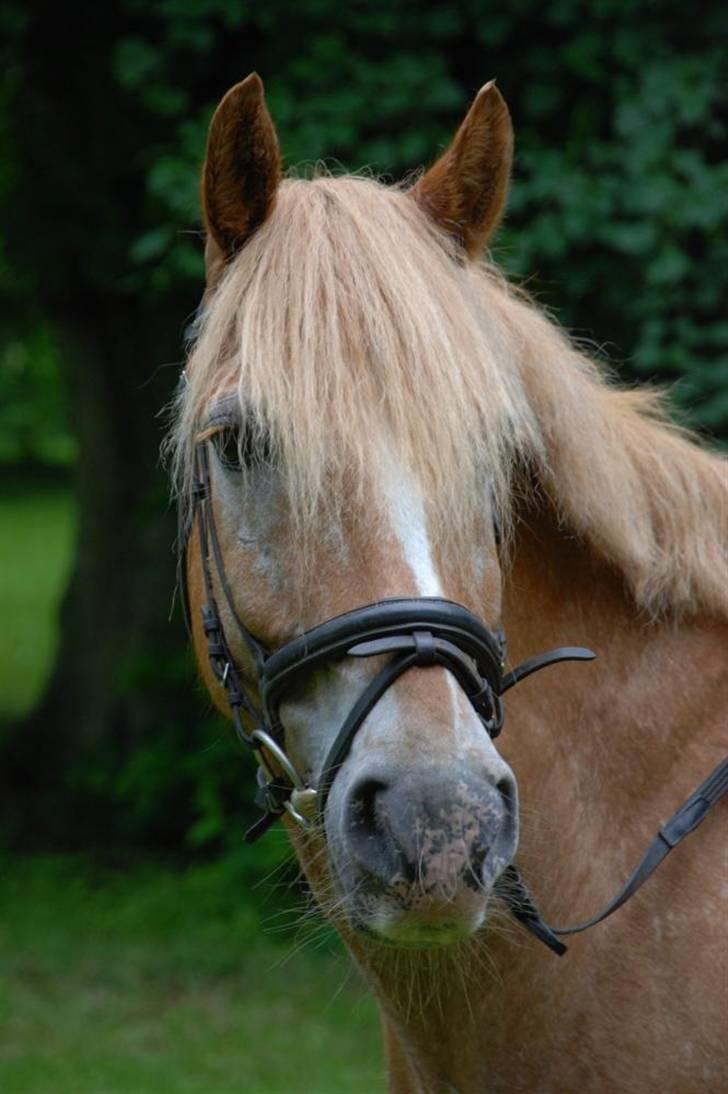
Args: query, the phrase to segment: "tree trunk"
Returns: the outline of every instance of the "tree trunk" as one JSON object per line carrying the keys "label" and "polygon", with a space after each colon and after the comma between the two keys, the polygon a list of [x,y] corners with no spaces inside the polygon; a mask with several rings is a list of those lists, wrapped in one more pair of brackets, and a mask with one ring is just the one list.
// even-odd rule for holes
{"label": "tree trunk", "polygon": [[[180,366],[161,367],[170,360],[180,324],[171,315],[149,318],[118,301],[109,309],[100,304],[84,322],[63,323],[63,353],[79,450],[76,486],[79,515],[78,541],[73,572],[62,607],[58,655],[47,691],[38,709],[7,739],[3,766],[9,783],[6,794],[34,801],[32,818],[24,808],[23,831],[36,836],[52,821],[56,834],[78,830],[78,808],[106,830],[113,829],[113,770],[122,778],[137,749],[149,745],[156,724],[190,720],[189,685],[169,688],[184,671],[186,641],[179,617],[169,621],[175,578],[175,522],[166,479],[158,458],[163,425],[159,413],[172,388]],[[69,789],[76,809],[68,817]],[[62,803],[67,825],[55,814]]]}
{"label": "tree trunk", "polygon": [[[0,211],[16,284],[13,288],[21,323],[40,313],[58,333],[74,428],[80,445],[76,484],[80,519],[74,571],[62,607],[59,653],[44,700],[28,720],[5,734],[0,761],[0,788],[6,821],[18,835],[60,835],[89,826],[112,832],[123,800],[142,834],[144,816],[158,815],[166,805],[144,800],[143,779],[133,773],[141,749],[149,766],[165,767],[160,741],[170,754],[195,722],[183,629],[178,619],[168,622],[175,577],[175,523],[159,453],[163,424],[159,414],[175,387],[180,355],[182,325],[194,302],[184,283],[171,292],[152,283],[153,267],[135,268],[129,258],[131,243],[151,222],[144,159],[165,140],[164,120],[148,115],[115,75],[117,44],[135,31],[132,18],[122,5],[83,3],[47,9],[42,18],[18,19],[17,51],[8,70],[7,123],[11,186]],[[176,827],[188,823],[190,810],[177,809]]]}

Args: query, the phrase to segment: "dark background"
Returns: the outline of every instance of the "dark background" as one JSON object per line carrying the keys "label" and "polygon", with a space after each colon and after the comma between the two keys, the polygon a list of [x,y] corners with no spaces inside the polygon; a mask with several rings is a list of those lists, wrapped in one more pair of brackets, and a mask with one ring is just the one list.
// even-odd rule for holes
{"label": "dark background", "polygon": [[510,3],[306,0],[185,0],[86,2],[41,7],[10,1],[1,8],[0,191],[0,461],[11,491],[52,483],[72,486],[77,523],[74,559],[62,606],[55,664],[29,709],[4,718],[0,738],[0,816],[4,843],[16,850],[94,850],[107,856],[154,852],[189,859],[233,855],[244,876],[256,876],[271,853],[264,844],[240,857],[240,831],[250,818],[251,771],[196,684],[179,612],[169,618],[174,581],[175,519],[159,454],[166,405],[179,375],[184,328],[200,297],[202,272],[197,186],[208,118],[224,90],[255,68],[263,76],[287,165],[306,171],[317,161],[399,177],[437,155],[481,83],[495,75],[512,112],[518,148],[507,220],[495,243],[494,256],[569,328],[611,359],[625,380],[674,384],[673,399],[685,419],[719,440],[728,438],[728,318],[723,307],[728,269],[725,58],[727,9],[716,0],[690,12],[678,0],[514,0]]}

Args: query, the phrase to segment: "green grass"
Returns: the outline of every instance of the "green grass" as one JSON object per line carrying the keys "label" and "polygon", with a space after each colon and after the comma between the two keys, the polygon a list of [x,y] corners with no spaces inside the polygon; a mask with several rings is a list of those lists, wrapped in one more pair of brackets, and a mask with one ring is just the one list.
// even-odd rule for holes
{"label": "green grass", "polygon": [[71,563],[76,521],[75,507],[69,490],[62,487],[12,482],[9,489],[4,487],[0,501],[0,604],[2,608],[2,625],[0,629],[0,715],[12,717],[26,713],[37,699],[48,675],[58,639],[57,614]]}
{"label": "green grass", "polygon": [[[374,1003],[358,985],[342,952],[294,951],[296,939],[283,944],[266,937],[229,870],[210,868],[184,873],[136,868],[132,875],[93,872],[75,859],[5,860],[0,877],[0,1090],[5,1094],[351,1094],[377,1094],[385,1089]],[[331,936],[325,934],[327,949],[335,948]]]}

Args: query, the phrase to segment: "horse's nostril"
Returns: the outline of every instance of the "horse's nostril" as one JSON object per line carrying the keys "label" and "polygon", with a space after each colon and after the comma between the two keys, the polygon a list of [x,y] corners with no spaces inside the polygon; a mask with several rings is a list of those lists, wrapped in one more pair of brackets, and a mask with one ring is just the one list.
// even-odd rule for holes
{"label": "horse's nostril", "polygon": [[495,784],[495,788],[501,797],[508,813],[512,813],[517,807],[517,792],[513,776],[509,774],[504,776]]}
{"label": "horse's nostril", "polygon": [[381,798],[388,788],[387,783],[379,779],[371,778],[366,778],[355,784],[351,791],[349,800],[350,818],[352,826],[360,829],[366,834],[372,834],[381,829],[382,825],[379,809]]}
{"label": "horse's nostril", "polygon": [[359,868],[372,877],[387,883],[393,876],[408,872],[402,853],[392,830],[388,806],[392,805],[390,783],[378,778],[366,776],[353,785],[348,796],[346,829],[349,852]]}

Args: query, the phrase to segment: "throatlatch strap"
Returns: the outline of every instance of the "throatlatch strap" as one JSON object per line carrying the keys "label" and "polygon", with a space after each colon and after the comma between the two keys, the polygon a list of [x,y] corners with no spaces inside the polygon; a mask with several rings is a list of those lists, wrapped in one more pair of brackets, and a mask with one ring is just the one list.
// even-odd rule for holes
{"label": "throatlatch strap", "polygon": [[567,661],[590,661],[596,658],[594,651],[583,647],[560,647],[548,652],[529,658],[503,677],[499,694],[501,695],[527,677],[551,665]]}
{"label": "throatlatch strap", "polygon": [[516,867],[511,864],[503,873],[500,894],[507,903],[512,915],[526,928],[560,956],[567,951],[567,947],[556,937],[580,933],[601,922],[618,910],[649,878],[673,849],[702,823],[708,813],[728,791],[728,757],[726,757],[700,785],[661,828],[636,868],[616,896],[598,913],[584,923],[570,927],[556,927],[546,924]]}

